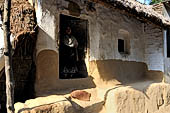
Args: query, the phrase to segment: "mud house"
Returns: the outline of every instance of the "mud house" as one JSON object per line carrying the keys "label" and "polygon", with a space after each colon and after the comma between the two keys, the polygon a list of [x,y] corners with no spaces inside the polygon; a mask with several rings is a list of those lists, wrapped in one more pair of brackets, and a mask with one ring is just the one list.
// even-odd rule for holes
{"label": "mud house", "polygon": [[[169,0],[166,0],[166,1],[153,5],[153,8],[152,9],[154,10],[165,17],[169,19],[170,9],[169,10],[170,6],[169,2],[170,2]],[[169,57],[168,59],[169,55],[169,52],[167,54],[167,58],[165,58],[165,73],[168,74],[169,72]],[[169,51],[169,39],[170,38],[168,38],[164,41],[168,43],[164,43],[165,47],[165,51]],[[169,37],[169,27],[167,30],[167,37]],[[167,49],[166,47],[167,45]]]}
{"label": "mud house", "polygon": [[[165,40],[167,37],[166,30],[169,25],[169,20],[156,12],[150,6],[146,6],[134,1],[124,1],[120,0],[114,1],[97,1],[61,1],[47,2],[40,1],[35,4],[36,8],[37,20],[39,26],[39,30],[36,48],[37,50],[36,55],[37,77],[36,86],[37,93],[43,91],[55,88],[58,89],[81,86],[86,86],[91,83],[90,81],[94,82],[94,85],[98,85],[119,83],[123,83],[136,82],[136,81],[148,78],[155,79],[162,79],[165,71],[165,60],[168,54]],[[59,71],[60,67],[59,62],[65,62],[60,59],[60,41],[62,37],[63,30],[65,26],[71,26],[73,35],[76,37],[79,43],[78,54],[82,62],[79,62],[81,69],[80,69],[84,74],[83,78],[77,77],[80,79],[60,79]]]}
{"label": "mud house", "polygon": [[[92,100],[95,96],[102,102],[97,104],[96,97],[92,102],[87,103],[89,106],[84,107],[82,103],[78,103],[86,109],[82,112],[88,111],[95,113],[103,112],[104,113],[153,113],[162,109],[169,105],[169,101],[170,89],[169,84],[161,83],[162,81],[169,82],[169,54],[169,34],[168,30],[170,26],[170,20],[157,12],[153,10],[153,6],[147,6],[139,3],[133,0],[49,0],[29,0],[28,10],[26,14],[31,15],[28,23],[24,21],[25,25],[29,24],[29,27],[19,27],[19,29],[24,29],[29,32],[19,34],[19,38],[26,37],[31,37],[32,40],[26,42],[34,46],[31,50],[28,48],[33,46],[27,46],[26,53],[21,57],[22,52],[14,51],[14,71],[19,84],[18,87],[23,86],[17,90],[24,93],[23,94],[25,98],[17,101],[25,101],[25,100],[33,97],[24,94],[32,92],[35,97],[44,96],[55,94],[62,95],[69,93],[73,90],[79,89],[90,90],[92,93]],[[72,64],[68,59],[64,59],[63,55],[67,53],[65,49],[61,49],[63,45],[62,41],[67,27],[71,28],[72,35],[74,36],[78,43],[75,54],[77,60],[73,60],[76,62],[77,71],[72,74],[67,73],[63,74],[61,69],[63,64]],[[14,39],[20,32],[14,26],[13,29]],[[22,0],[20,4],[28,3],[28,0]],[[3,78],[3,71],[1,71],[1,81]],[[38,32],[33,29],[37,26]],[[36,108],[36,106],[32,106],[30,109]],[[1,84],[1,91],[4,87]],[[20,62],[20,67],[18,67],[18,62]],[[36,23],[34,18],[36,14]],[[95,109],[96,106],[101,109]],[[35,8],[35,14],[33,8]],[[23,78],[26,81],[22,81]],[[94,107],[89,107],[91,105]],[[34,33],[30,32],[35,31]]]}

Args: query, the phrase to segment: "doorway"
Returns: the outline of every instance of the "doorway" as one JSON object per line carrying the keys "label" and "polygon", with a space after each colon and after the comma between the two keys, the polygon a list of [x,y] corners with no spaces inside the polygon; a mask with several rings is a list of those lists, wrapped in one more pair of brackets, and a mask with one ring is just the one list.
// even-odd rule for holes
{"label": "doorway", "polygon": [[85,59],[87,51],[87,40],[88,34],[87,36],[88,26],[88,21],[82,19],[64,15],[61,14],[60,17],[60,29],[59,54],[59,78],[62,79],[80,78],[84,78],[88,76],[87,69],[85,62]]}

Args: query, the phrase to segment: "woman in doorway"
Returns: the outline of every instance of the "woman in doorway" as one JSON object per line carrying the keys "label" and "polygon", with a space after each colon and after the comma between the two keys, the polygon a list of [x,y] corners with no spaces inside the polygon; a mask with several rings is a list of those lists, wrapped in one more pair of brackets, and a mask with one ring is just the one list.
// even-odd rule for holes
{"label": "woman in doorway", "polygon": [[61,62],[60,63],[60,78],[70,78],[74,77],[75,78],[77,71],[78,73],[78,67],[77,69],[76,63],[78,60],[78,53],[77,51],[78,43],[76,39],[72,34],[71,28],[69,27],[67,27],[65,31],[65,33],[63,37],[61,38],[60,53],[60,61],[63,61]]}

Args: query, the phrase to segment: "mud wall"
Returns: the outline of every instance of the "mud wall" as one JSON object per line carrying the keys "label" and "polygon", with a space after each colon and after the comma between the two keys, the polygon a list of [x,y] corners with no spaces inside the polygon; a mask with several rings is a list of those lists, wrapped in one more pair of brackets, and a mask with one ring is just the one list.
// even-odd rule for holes
{"label": "mud wall", "polygon": [[147,63],[149,70],[159,70],[163,72],[164,70],[164,53],[163,55],[164,51],[163,46],[164,41],[162,28],[160,28],[150,24],[145,24],[145,29],[144,27],[145,33],[145,37],[144,35],[145,41],[145,62]]}
{"label": "mud wall", "polygon": [[42,91],[42,89],[45,90],[48,88],[48,90],[51,86],[53,89],[56,85],[56,79],[59,78],[58,75],[58,70],[55,68],[58,67],[59,64],[57,58],[59,57],[55,55],[58,55],[54,52],[56,51],[49,50],[45,50],[41,52],[40,53],[37,58],[37,63],[36,61],[37,69],[36,74],[38,75],[37,78],[37,84],[41,84],[41,86],[37,85],[36,84],[36,89],[39,90],[41,89]]}
{"label": "mud wall", "polygon": [[[14,102],[22,101],[23,102],[28,99],[33,98],[34,98],[35,91],[34,93],[35,74],[36,70],[34,59],[34,55],[36,39],[36,32],[37,34],[36,25],[35,11],[34,9],[29,3],[27,0],[12,0],[11,3],[11,13],[10,17],[11,21],[10,20],[11,34],[11,42],[14,42],[13,52],[12,61],[13,73],[15,84],[14,93],[15,91],[14,98]],[[5,85],[5,74],[4,70],[1,70],[0,83],[1,83],[0,88],[1,92],[0,101],[0,112],[6,113],[6,109],[5,104],[6,100]]]}
{"label": "mud wall", "polygon": [[111,86],[119,84],[126,84],[132,82],[137,82],[145,79],[144,78],[144,77],[147,71],[147,65],[144,63],[137,62],[131,61],[132,62],[127,61],[117,60],[99,60],[95,61],[91,61],[90,63],[90,67],[89,74],[93,76],[94,80],[98,87],[107,87],[104,85]]}
{"label": "mud wall", "polygon": [[[124,82],[137,80],[140,78],[144,77],[145,73],[147,69],[152,70],[163,71],[163,42],[161,34],[162,32],[159,27],[152,24],[145,24],[134,17],[126,13],[116,9],[109,9],[102,5],[98,4],[93,4],[91,9],[89,8],[89,4],[84,1],[72,0],[74,2],[70,2],[65,0],[57,0],[59,1],[52,0],[48,1],[42,0],[38,0],[37,5],[37,10],[36,14],[39,27],[39,31],[37,45],[37,49],[36,58],[39,59],[39,54],[43,51],[50,50],[54,51],[55,57],[50,60],[58,62],[59,61],[57,56],[59,56],[58,47],[57,43],[59,38],[59,26],[60,22],[59,18],[60,14],[68,15],[88,20],[89,24],[88,29],[88,33],[89,37],[88,44],[89,44],[88,49],[86,60],[86,64],[88,68],[89,74],[95,79],[100,80],[104,79],[107,80],[111,80],[105,78],[104,72],[112,71],[110,75],[107,75],[113,80],[117,80],[114,75],[117,73],[116,77],[117,76],[121,76],[117,79],[120,81],[124,81]],[[125,38],[128,42],[128,52],[123,54],[118,51],[118,39]],[[108,70],[104,68],[100,69],[103,73],[103,75],[96,76],[93,72],[91,74],[90,70],[93,66],[93,62],[98,70],[99,65],[109,67]],[[59,67],[57,65],[49,72],[53,72],[54,76],[49,79],[57,80],[53,88],[55,88],[60,85],[57,83],[58,79],[58,71]],[[75,12],[68,7],[72,3],[73,3],[79,6]],[[46,84],[50,84],[48,78],[48,74],[44,75],[37,73],[37,77],[43,76],[46,80]],[[41,65],[37,64],[39,71],[41,71],[45,68],[50,68],[48,66],[41,68],[43,64],[42,62]],[[42,86],[41,79],[37,79],[36,86]],[[137,71],[131,71],[127,73],[128,69],[132,69],[137,67]],[[153,39],[154,43],[150,46],[150,43]],[[111,68],[114,64],[115,69]],[[150,27],[153,30],[150,33]],[[73,84],[77,84],[74,81]],[[154,34],[158,31],[158,33]],[[111,63],[108,62],[111,61]],[[121,69],[117,68],[123,68]]]}
{"label": "mud wall", "polygon": [[[143,34],[143,27],[142,23],[138,21],[134,18],[128,15],[121,14],[120,12],[111,10],[106,8],[99,5],[97,9],[95,17],[90,17],[94,20],[93,21],[89,21],[90,25],[89,29],[90,41],[90,60],[98,60],[117,59],[127,61],[135,61],[142,62],[144,58],[143,54],[144,54],[143,39],[144,41]],[[118,52],[118,39],[122,39],[120,38],[128,38],[130,47],[129,48],[129,53],[122,54]]]}

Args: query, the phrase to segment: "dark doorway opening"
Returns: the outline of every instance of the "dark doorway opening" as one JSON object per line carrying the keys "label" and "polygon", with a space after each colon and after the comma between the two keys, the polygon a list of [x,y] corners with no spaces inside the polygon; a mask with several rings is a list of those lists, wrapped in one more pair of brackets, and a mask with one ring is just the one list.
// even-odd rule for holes
{"label": "dark doorway opening", "polygon": [[170,29],[168,27],[167,32],[167,56],[169,59],[170,55]]}
{"label": "dark doorway opening", "polygon": [[64,15],[61,14],[60,17],[60,36],[59,55],[59,78],[63,79],[78,78],[84,78],[88,76],[87,69],[85,62],[85,58],[87,50],[87,39],[88,21],[86,20],[82,20],[82,19]]}
{"label": "dark doorway opening", "polygon": [[126,51],[124,50],[125,44],[124,46],[125,43],[123,39],[118,39],[118,50],[120,53],[124,53]]}

